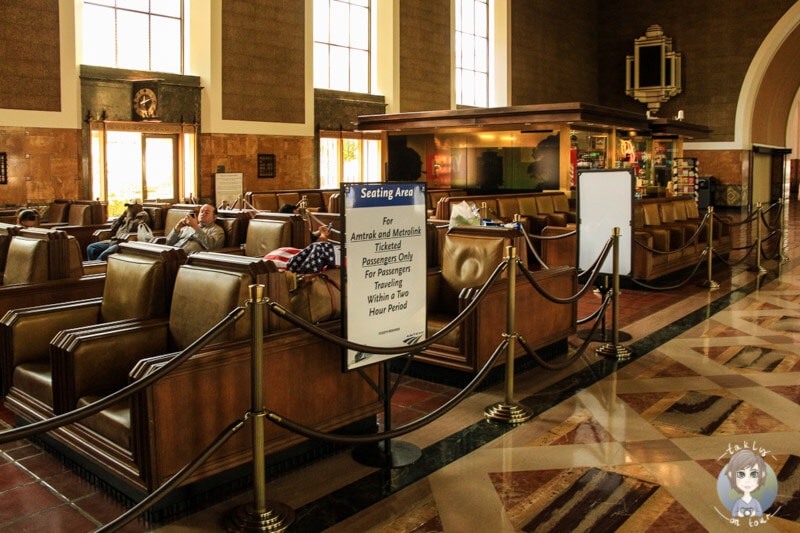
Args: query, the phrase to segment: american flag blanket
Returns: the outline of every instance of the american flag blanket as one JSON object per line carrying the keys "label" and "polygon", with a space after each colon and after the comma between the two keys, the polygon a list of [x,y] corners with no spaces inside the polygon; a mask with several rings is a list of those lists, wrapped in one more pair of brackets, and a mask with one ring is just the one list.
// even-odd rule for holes
{"label": "american flag blanket", "polygon": [[334,246],[329,242],[318,242],[313,243],[297,253],[289,262],[287,266],[287,270],[299,274],[308,274],[317,273],[329,268],[337,268]]}

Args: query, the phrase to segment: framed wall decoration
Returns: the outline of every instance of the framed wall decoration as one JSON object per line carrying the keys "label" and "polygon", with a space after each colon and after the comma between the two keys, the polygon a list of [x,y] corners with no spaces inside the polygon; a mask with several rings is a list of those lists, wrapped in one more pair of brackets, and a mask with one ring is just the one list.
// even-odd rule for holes
{"label": "framed wall decoration", "polygon": [[258,154],[258,178],[275,178],[275,154]]}

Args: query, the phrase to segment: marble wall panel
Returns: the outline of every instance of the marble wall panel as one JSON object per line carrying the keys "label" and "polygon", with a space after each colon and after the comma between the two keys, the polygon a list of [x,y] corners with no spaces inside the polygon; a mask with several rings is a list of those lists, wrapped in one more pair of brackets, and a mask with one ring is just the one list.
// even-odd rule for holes
{"label": "marble wall panel", "polygon": [[77,199],[81,197],[81,170],[80,147],[81,131],[76,129],[21,128],[4,127],[0,129],[0,152],[8,153],[8,185],[0,185],[0,204],[18,204],[48,202],[58,198]]}
{"label": "marble wall panel", "polygon": [[[267,190],[313,188],[317,186],[317,180],[315,176],[314,151],[315,144],[314,137],[280,136],[241,134],[200,134],[200,194],[202,198],[214,198],[214,174],[222,166],[225,172],[240,172],[244,174],[244,192]],[[258,154],[276,154],[276,178],[258,179],[257,174],[257,166]]]}

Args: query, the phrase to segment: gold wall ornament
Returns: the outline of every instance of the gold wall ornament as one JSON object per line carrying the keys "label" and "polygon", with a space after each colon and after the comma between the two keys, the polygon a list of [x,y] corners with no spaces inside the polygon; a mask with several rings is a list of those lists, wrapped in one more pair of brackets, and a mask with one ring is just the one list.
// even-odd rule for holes
{"label": "gold wall ornament", "polygon": [[658,25],[652,25],[647,28],[645,35],[634,40],[634,55],[626,57],[626,94],[638,101],[647,105],[651,115],[655,115],[662,104],[682,91],[681,72],[681,54],[672,50],[672,38],[665,36],[662,28]]}

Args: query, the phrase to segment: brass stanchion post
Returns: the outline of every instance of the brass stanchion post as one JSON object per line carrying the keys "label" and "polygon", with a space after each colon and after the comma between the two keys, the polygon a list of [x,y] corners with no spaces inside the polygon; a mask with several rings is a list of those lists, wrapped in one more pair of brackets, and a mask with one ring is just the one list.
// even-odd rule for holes
{"label": "brass stanchion post", "polygon": [[509,340],[506,351],[505,374],[505,400],[489,406],[484,411],[485,418],[506,423],[516,424],[525,422],[533,416],[532,410],[513,401],[514,391],[514,368],[515,346],[517,338],[515,326],[516,300],[515,296],[516,278],[516,247],[507,245],[505,258],[508,262],[507,274],[508,278],[507,313],[507,323],[505,337]]}
{"label": "brass stanchion post", "polygon": [[762,203],[758,201],[756,209],[757,213],[756,218],[756,261],[755,265],[751,266],[748,270],[755,272],[759,275],[765,274],[767,271],[761,264],[761,237],[762,215]]}
{"label": "brass stanchion post", "polygon": [[789,260],[784,250],[785,242],[785,226],[786,206],[785,199],[781,198],[779,208],[780,222],[779,226],[780,230],[779,247],[779,264],[785,263]]}
{"label": "brass stanchion post", "polygon": [[488,218],[488,207],[486,202],[482,202],[481,204],[480,211],[480,215],[481,219],[484,219]]}
{"label": "brass stanchion post", "polygon": [[251,332],[251,409],[247,416],[252,422],[254,503],[242,505],[234,509],[228,517],[227,530],[233,532],[283,532],[294,520],[294,511],[284,503],[266,500],[265,460],[264,455],[264,430],[265,412],[263,402],[263,316],[266,303],[263,297],[264,285],[255,284],[250,286]]}
{"label": "brass stanchion post", "polygon": [[708,210],[708,217],[707,222],[708,226],[707,233],[707,245],[706,249],[707,259],[707,279],[700,283],[700,286],[706,287],[710,290],[715,290],[719,289],[719,284],[712,279],[713,256],[713,233],[714,207],[709,205]]}
{"label": "brass stanchion post", "polygon": [[613,270],[612,277],[612,338],[611,343],[607,343],[596,350],[596,354],[616,359],[627,359],[632,355],[632,351],[627,347],[619,343],[619,249],[620,227],[613,228],[612,245],[612,266]]}

